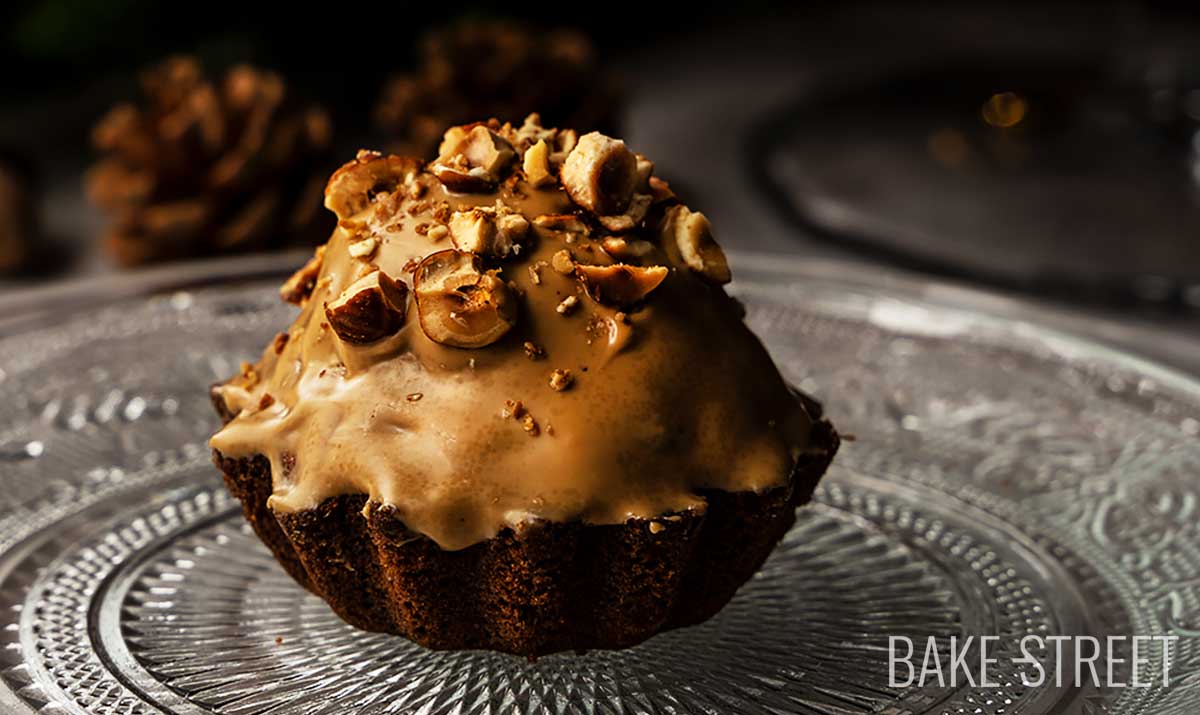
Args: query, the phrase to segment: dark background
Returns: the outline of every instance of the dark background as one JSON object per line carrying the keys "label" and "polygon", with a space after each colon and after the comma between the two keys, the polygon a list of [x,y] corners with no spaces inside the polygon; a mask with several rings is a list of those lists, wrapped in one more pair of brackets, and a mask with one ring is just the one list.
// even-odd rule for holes
{"label": "dark background", "polygon": [[[116,270],[93,245],[103,222],[80,194],[80,174],[94,158],[87,141],[89,127],[116,101],[136,97],[136,71],[172,53],[195,53],[213,70],[246,61],[283,72],[293,88],[330,106],[342,154],[383,141],[368,119],[385,77],[413,65],[422,33],[462,18],[506,18],[581,29],[590,36],[624,92],[622,132],[689,201],[709,214],[727,248],[854,261],[1042,300],[1088,315],[1191,337],[1200,323],[1200,91],[1200,36],[1196,4],[1155,2],[953,3],[485,3],[299,4],[214,2],[181,6],[144,0],[41,0],[0,6],[0,149],[13,148],[33,159],[40,187],[43,232],[60,257],[48,271],[18,273],[0,284],[15,290]],[[1024,159],[1010,167],[996,151],[997,133],[979,123],[978,106],[993,93],[1012,90],[1030,100],[1029,122],[1000,138]],[[955,126],[984,150],[985,166],[963,176],[947,174],[930,163],[925,136]]]}

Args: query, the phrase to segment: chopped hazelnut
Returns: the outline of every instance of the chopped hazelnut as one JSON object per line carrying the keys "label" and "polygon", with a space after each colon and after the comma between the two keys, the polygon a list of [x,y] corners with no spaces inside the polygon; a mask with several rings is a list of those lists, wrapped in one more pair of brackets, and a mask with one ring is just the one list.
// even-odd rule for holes
{"label": "chopped hazelnut", "polygon": [[453,127],[446,132],[439,148],[439,158],[430,166],[430,170],[450,191],[470,193],[493,190],[500,179],[502,173],[515,156],[515,152],[509,142],[486,126],[481,124],[468,129],[464,127]]}
{"label": "chopped hazelnut", "polygon": [[575,272],[582,280],[590,295],[599,302],[625,307],[638,303],[662,283],[669,271],[665,266],[640,267],[623,264],[615,264],[607,266],[591,266],[579,265],[575,267]]}
{"label": "chopped hazelnut", "polygon": [[566,249],[562,249],[552,255],[551,264],[554,270],[559,273],[565,275],[570,274],[575,270],[575,265],[570,252]]}
{"label": "chopped hazelnut", "polygon": [[563,391],[569,388],[573,383],[574,379],[573,375],[569,369],[554,369],[551,373],[549,383],[550,387],[556,391]]}
{"label": "chopped hazelnut", "polygon": [[652,203],[652,197],[647,194],[634,194],[629,203],[624,213],[618,215],[604,216],[598,216],[597,220],[607,229],[614,232],[625,232],[631,230],[644,219]]}
{"label": "chopped hazelnut", "polygon": [[652,200],[655,204],[667,201],[675,197],[674,193],[667,182],[657,177],[651,176],[648,182],[649,190]]}
{"label": "chopped hazelnut", "polygon": [[497,248],[502,248],[504,253],[507,253],[509,248],[515,253],[519,253],[520,245],[527,235],[530,227],[528,220],[521,215],[515,213],[501,216],[496,220],[497,238]]}
{"label": "chopped hazelnut", "polygon": [[545,349],[529,340],[523,343],[523,348],[527,357],[532,360],[536,360],[545,356]]}
{"label": "chopped hazelnut", "polygon": [[549,158],[550,154],[549,148],[544,139],[540,139],[525,152],[523,159],[523,168],[526,178],[530,185],[536,188],[540,188],[554,183],[555,178],[551,171]]}
{"label": "chopped hazelnut", "polygon": [[315,288],[318,275],[322,269],[325,246],[319,246],[312,257],[306,263],[284,282],[280,290],[280,295],[283,300],[292,304],[301,305],[310,297]]}
{"label": "chopped hazelnut", "polygon": [[417,392],[406,395],[406,400],[409,402],[415,402],[420,401],[423,397],[423,393]]}
{"label": "chopped hazelnut", "polygon": [[561,165],[578,144],[579,138],[576,131],[568,128],[558,130],[554,138],[555,150],[550,157],[551,165]]}
{"label": "chopped hazelnut", "polygon": [[527,271],[531,281],[535,285],[541,285],[540,264],[534,264],[527,266]]}
{"label": "chopped hazelnut", "polygon": [[586,225],[576,216],[570,214],[552,215],[549,214],[536,217],[533,223],[540,228],[555,231],[562,231],[576,233],[586,233],[588,229]]}
{"label": "chopped hazelnut", "polygon": [[491,252],[496,231],[493,212],[489,210],[480,208],[475,208],[453,213],[449,223],[449,230],[455,245],[460,250],[483,255]]}
{"label": "chopped hazelnut", "polygon": [[349,244],[348,251],[352,257],[362,259],[369,259],[374,253],[379,243],[377,238],[373,237],[369,237]]}
{"label": "chopped hazelnut", "polygon": [[649,193],[650,188],[649,181],[655,168],[653,163],[642,154],[636,152],[635,157],[636,161],[637,189],[640,193]]}
{"label": "chopped hazelnut", "polygon": [[624,212],[638,183],[637,159],[622,141],[610,138],[597,132],[592,132],[580,138],[565,160],[561,173],[564,186],[574,202],[598,215],[616,215]]}
{"label": "chopped hazelnut", "polygon": [[290,334],[286,332],[280,332],[275,337],[273,341],[273,348],[276,355],[281,354],[290,339]]}
{"label": "chopped hazelnut", "polygon": [[374,342],[394,333],[402,327],[406,315],[408,288],[405,284],[392,278],[380,270],[375,270],[351,284],[339,297],[325,306],[326,319],[333,330],[343,342],[354,344],[365,344]]}
{"label": "chopped hazelnut", "polygon": [[504,405],[500,411],[500,417],[504,419],[512,418],[518,414],[523,412],[523,406],[521,402],[522,401],[506,400]]}
{"label": "chopped hazelnut", "polygon": [[671,208],[664,222],[663,241],[673,241],[684,263],[692,270],[711,282],[719,284],[727,283],[732,279],[727,260],[721,248],[712,237],[710,223],[701,212],[693,212],[684,205]]}
{"label": "chopped hazelnut", "polygon": [[530,413],[526,412],[520,417],[522,429],[531,436],[538,436],[539,432],[539,427],[536,421]]}
{"label": "chopped hazelnut", "polygon": [[445,238],[449,233],[449,227],[439,224],[428,229],[427,236],[431,240],[436,242]]}
{"label": "chopped hazelnut", "polygon": [[539,141],[549,141],[553,142],[558,132],[555,128],[544,128],[541,123],[541,116],[535,112],[526,116],[521,126],[515,130],[509,127],[510,132],[504,135],[516,146],[522,149],[527,149]]}
{"label": "chopped hazelnut", "polygon": [[478,348],[492,343],[501,338],[517,321],[517,305],[506,285],[492,272],[483,272],[479,257],[472,253],[451,249],[433,253],[421,262],[414,275],[414,290],[421,327],[430,339],[445,345],[464,348]]}
{"label": "chopped hazelnut", "polygon": [[259,401],[258,408],[259,411],[266,410],[275,403],[275,398],[268,393],[264,393]]}
{"label": "chopped hazelnut", "polygon": [[601,247],[606,253],[619,261],[627,261],[631,259],[641,258],[653,251],[653,245],[647,241],[617,237],[606,237],[601,243]]}
{"label": "chopped hazelnut", "polygon": [[523,430],[527,432],[530,436],[538,436],[540,431],[537,422],[524,406],[520,400],[506,400],[504,407],[501,409],[500,416],[505,419],[512,418],[516,420],[520,423]]}
{"label": "chopped hazelnut", "polygon": [[563,299],[556,307],[556,312],[561,315],[569,315],[574,311],[578,304],[578,298],[574,294]]}
{"label": "chopped hazelnut", "polygon": [[325,189],[325,206],[336,214],[339,219],[347,219],[359,213],[369,206],[375,195],[381,192],[392,192],[411,181],[420,168],[419,160],[391,155],[385,156],[377,152],[360,151],[354,160],[343,165],[331,177]]}

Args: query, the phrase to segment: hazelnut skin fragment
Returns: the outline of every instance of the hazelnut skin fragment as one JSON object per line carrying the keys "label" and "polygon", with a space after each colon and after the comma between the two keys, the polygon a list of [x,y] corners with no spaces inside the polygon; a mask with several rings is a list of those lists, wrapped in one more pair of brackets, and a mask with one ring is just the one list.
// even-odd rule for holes
{"label": "hazelnut skin fragment", "polygon": [[286,302],[301,306],[311,295],[315,288],[317,279],[322,268],[325,249],[323,245],[316,249],[313,256],[306,263],[284,282],[280,289],[280,298]]}
{"label": "hazelnut skin fragment", "polygon": [[356,345],[373,343],[398,331],[404,324],[407,305],[408,288],[403,282],[395,280],[380,270],[375,270],[347,287],[339,297],[325,306],[326,319],[337,336],[344,342]]}
{"label": "hazelnut skin fragment", "polygon": [[592,298],[599,302],[625,308],[629,307],[643,300],[651,292],[659,286],[669,273],[668,268],[661,266],[640,267],[623,264],[615,264],[607,266],[576,265],[574,270],[584,284]]}
{"label": "hazelnut skin fragment", "polygon": [[581,137],[564,162],[561,172],[562,181],[572,201],[596,214],[604,216],[622,214],[626,209],[637,185],[639,177],[636,156],[620,141],[594,131]]}
{"label": "hazelnut skin fragment", "polygon": [[451,249],[433,253],[420,262],[414,274],[414,292],[422,331],[432,340],[441,344],[461,348],[480,348],[497,341],[515,325],[517,317],[517,304],[505,283],[490,272],[483,272],[480,257],[468,252]]}
{"label": "hazelnut skin fragment", "polygon": [[345,220],[357,214],[367,207],[376,193],[394,191],[400,186],[410,182],[421,167],[421,162],[413,158],[382,154],[365,150],[359,152],[355,159],[345,164],[333,173],[325,189],[325,207],[335,213],[339,220]]}
{"label": "hazelnut skin fragment", "polygon": [[674,242],[684,263],[693,271],[712,283],[725,284],[731,280],[731,273],[724,253],[712,236],[710,223],[703,213],[692,211],[685,206],[680,205],[670,209],[665,220],[662,241],[667,242]]}

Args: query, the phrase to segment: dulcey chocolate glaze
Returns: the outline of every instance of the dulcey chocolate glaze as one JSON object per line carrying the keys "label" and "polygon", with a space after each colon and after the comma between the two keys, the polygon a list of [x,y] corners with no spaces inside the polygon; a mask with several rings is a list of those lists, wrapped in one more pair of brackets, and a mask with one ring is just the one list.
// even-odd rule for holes
{"label": "dulcey chocolate glaze", "polygon": [[[408,528],[453,551],[493,537],[499,530],[539,519],[611,524],[705,507],[698,490],[759,491],[784,484],[808,443],[811,420],[779,374],[762,345],[743,324],[739,305],[722,289],[724,258],[702,230],[700,247],[676,237],[690,215],[658,179],[646,180],[649,164],[639,156],[633,198],[603,151],[595,161],[592,188],[621,194],[607,208],[627,211],[633,219],[604,221],[622,231],[617,235],[571,198],[589,189],[577,183],[580,169],[558,170],[575,153],[596,149],[594,138],[541,129],[533,119],[522,128],[485,124],[489,148],[511,149],[513,157],[491,162],[468,144],[484,134],[478,129],[457,154],[451,129],[439,160],[427,167],[413,160],[363,153],[331,178],[325,201],[342,219],[329,241],[303,274],[284,285],[303,302],[299,318],[242,374],[217,389],[217,398],[234,417],[210,442],[225,457],[267,456],[272,467],[273,493],[268,505],[277,512],[305,511],[338,494],[367,494],[372,502],[392,505]],[[529,227],[510,247],[479,249],[481,270],[499,279],[512,305],[511,328],[485,347],[462,348],[433,340],[422,327],[417,265],[429,255],[467,243],[458,220],[480,206],[486,222],[518,214]],[[374,270],[402,284],[402,321],[395,332],[372,342],[344,339],[331,323],[327,307]],[[636,268],[665,267],[665,279],[631,301],[623,283],[589,282],[576,266],[611,266],[619,263]],[[540,137],[561,150],[547,161],[555,176],[529,181],[536,170],[521,158]],[[432,172],[447,166],[481,180],[453,191]]]}

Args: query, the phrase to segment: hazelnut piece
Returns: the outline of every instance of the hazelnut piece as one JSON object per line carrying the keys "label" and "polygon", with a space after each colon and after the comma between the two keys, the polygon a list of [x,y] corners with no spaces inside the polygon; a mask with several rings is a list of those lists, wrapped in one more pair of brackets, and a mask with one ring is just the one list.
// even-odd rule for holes
{"label": "hazelnut piece", "polygon": [[527,236],[530,226],[529,221],[519,214],[510,214],[499,217],[496,221],[498,244],[510,247],[520,243]]}
{"label": "hazelnut piece", "polygon": [[624,212],[635,190],[638,180],[637,161],[635,156],[622,141],[605,136],[597,132],[592,132],[581,137],[566,158],[561,171],[562,181],[573,202],[599,215],[618,215]]}
{"label": "hazelnut piece", "polygon": [[523,170],[530,185],[536,188],[544,187],[553,183],[555,178],[551,172],[550,165],[550,153],[549,148],[544,139],[540,139],[525,152],[523,159]]}
{"label": "hazelnut piece", "polygon": [[721,248],[712,237],[710,223],[703,213],[692,211],[685,206],[680,205],[672,208],[668,213],[664,233],[670,232],[662,237],[664,241],[673,240],[685,264],[692,270],[711,282],[719,284],[729,283],[731,275],[727,260]]}
{"label": "hazelnut piece", "polygon": [[628,307],[639,302],[662,283],[669,271],[664,266],[639,267],[619,263],[607,266],[576,265],[575,270],[592,297],[599,302],[624,307]]}
{"label": "hazelnut piece", "polygon": [[446,132],[439,148],[439,157],[429,168],[450,191],[468,193],[492,190],[500,179],[501,174],[516,155],[508,141],[481,123],[469,129],[465,127],[453,127]]}
{"label": "hazelnut piece", "polygon": [[464,211],[457,211],[452,215],[448,224],[454,244],[459,250],[480,254],[490,253],[496,233],[496,227],[494,221],[494,216],[491,212],[478,208],[474,208]]}
{"label": "hazelnut piece", "polygon": [[628,232],[644,219],[652,203],[652,197],[648,194],[634,194],[623,214],[608,216],[599,216],[598,221],[607,229],[614,232]]}
{"label": "hazelnut piece", "polygon": [[647,241],[617,237],[606,237],[601,243],[601,247],[606,253],[619,261],[623,262],[633,258],[640,258],[649,254],[654,249],[653,245]]}
{"label": "hazelnut piece", "polygon": [[284,282],[280,289],[280,296],[285,302],[300,305],[310,297],[316,285],[317,278],[322,268],[325,246],[320,246],[315,251],[313,256],[306,263]]}
{"label": "hazelnut piece", "polygon": [[455,246],[460,250],[503,258],[510,254],[525,237],[529,229],[529,222],[519,214],[509,214],[497,217],[492,209],[477,208],[456,212],[450,218],[449,227]]}
{"label": "hazelnut piece", "polygon": [[348,219],[367,208],[375,194],[382,192],[391,192],[401,185],[411,181],[420,167],[421,162],[413,158],[382,154],[365,150],[359,152],[356,158],[340,167],[331,177],[325,188],[325,207],[335,213],[340,220]]}
{"label": "hazelnut piece", "polygon": [[392,278],[380,270],[375,270],[351,284],[333,301],[325,305],[326,318],[331,328],[343,342],[357,345],[371,343],[393,334],[401,328],[405,319],[408,289],[405,284]]}
{"label": "hazelnut piece", "polygon": [[463,348],[480,348],[501,338],[516,322],[517,306],[506,285],[492,273],[483,271],[479,256],[465,251],[450,249],[431,254],[418,265],[414,275],[414,290],[421,327],[429,338],[441,344]]}
{"label": "hazelnut piece", "polygon": [[570,214],[547,214],[536,217],[533,222],[538,227],[546,230],[576,233],[586,233],[588,229],[586,225],[577,216]]}

